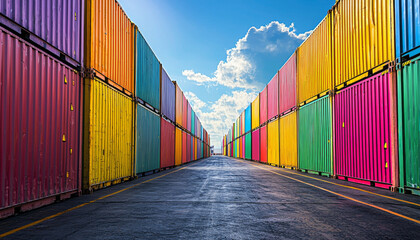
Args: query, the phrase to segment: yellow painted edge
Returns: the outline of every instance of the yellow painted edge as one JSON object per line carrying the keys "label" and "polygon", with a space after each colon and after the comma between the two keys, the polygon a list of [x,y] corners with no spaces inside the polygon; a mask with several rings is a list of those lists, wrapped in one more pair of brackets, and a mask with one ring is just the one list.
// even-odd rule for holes
{"label": "yellow painted edge", "polygon": [[82,204],[76,206],[60,212],[41,219],[28,224],[23,226],[9,231],[4,233],[0,234],[0,238],[2,238],[10,235],[20,231],[36,225],[41,223],[47,220],[52,219],[59,216],[72,211],[88,205],[103,199],[107,198],[125,191],[138,186],[145,183],[158,179],[173,173],[177,172],[193,165],[198,164],[196,163],[183,167],[177,170],[164,174],[148,180],[135,184],[131,186],[112,193],[98,198]]}

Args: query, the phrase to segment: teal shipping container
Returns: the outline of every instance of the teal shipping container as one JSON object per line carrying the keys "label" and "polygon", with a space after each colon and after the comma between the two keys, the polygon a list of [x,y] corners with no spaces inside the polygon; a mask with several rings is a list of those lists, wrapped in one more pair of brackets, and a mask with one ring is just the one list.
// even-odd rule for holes
{"label": "teal shipping container", "polygon": [[251,109],[251,105],[250,105],[246,108],[245,113],[245,132],[247,132],[251,131],[251,113],[252,115]]}
{"label": "teal shipping container", "polygon": [[245,159],[251,160],[252,158],[252,137],[251,133],[247,133],[249,134],[246,134],[245,139]]}
{"label": "teal shipping container", "polygon": [[160,116],[152,112],[140,105],[137,105],[136,137],[136,172],[137,174],[155,170],[160,168]]}
{"label": "teal shipping container", "polygon": [[195,113],[191,108],[191,132],[194,137],[195,134]]}
{"label": "teal shipping container", "polygon": [[150,105],[156,109],[160,109],[160,64],[157,58],[148,44],[145,40],[141,33],[137,30],[136,39],[136,64],[135,73],[136,81],[135,79],[136,96]]}

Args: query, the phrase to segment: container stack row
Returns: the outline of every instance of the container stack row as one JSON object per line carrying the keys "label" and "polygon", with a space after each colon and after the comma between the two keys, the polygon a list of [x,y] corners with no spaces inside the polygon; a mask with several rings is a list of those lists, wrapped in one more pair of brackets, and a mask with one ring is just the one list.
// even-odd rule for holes
{"label": "container stack row", "polygon": [[340,179],[403,192],[420,193],[420,90],[420,74],[418,66],[420,51],[419,2],[408,0],[339,0],[332,8],[311,34],[296,50],[257,97],[238,118],[223,139],[223,153],[228,156],[257,161],[281,167],[285,167],[311,173],[335,177]]}
{"label": "container stack row", "polygon": [[27,5],[22,2],[8,1],[0,5],[0,122],[2,130],[0,136],[0,218],[47,204],[137,177],[150,172],[154,172],[209,156],[209,144],[210,138],[178,86],[171,80],[135,25],[115,0],[96,1],[92,0],[65,0],[45,4],[40,0]]}

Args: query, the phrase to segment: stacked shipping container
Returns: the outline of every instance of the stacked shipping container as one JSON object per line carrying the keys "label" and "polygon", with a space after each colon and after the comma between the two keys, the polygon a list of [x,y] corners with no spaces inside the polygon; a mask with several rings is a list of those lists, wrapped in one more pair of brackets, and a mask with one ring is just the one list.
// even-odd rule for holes
{"label": "stacked shipping container", "polygon": [[[0,123],[5,132],[0,137],[0,167],[6,174],[0,174],[0,218],[31,209],[87,191],[104,187],[130,179],[136,175],[159,170],[209,156],[210,152],[210,137],[198,118],[191,114],[192,109],[179,87],[170,78],[139,31],[115,0],[106,0],[101,4],[93,0],[69,0],[65,1],[54,1],[46,5],[38,1],[28,5],[20,1],[10,1],[0,4],[0,70],[1,112]],[[193,143],[193,150],[188,144]]]}

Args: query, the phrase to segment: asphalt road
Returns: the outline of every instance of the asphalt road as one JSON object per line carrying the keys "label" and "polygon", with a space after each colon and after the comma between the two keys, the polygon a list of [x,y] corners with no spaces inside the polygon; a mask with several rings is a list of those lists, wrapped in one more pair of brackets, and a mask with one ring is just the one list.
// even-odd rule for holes
{"label": "asphalt road", "polygon": [[420,196],[396,194],[389,191],[333,179],[221,156],[214,156],[210,158],[142,178],[48,206],[12,217],[0,221],[0,234],[8,233],[5,239],[420,239]]}

